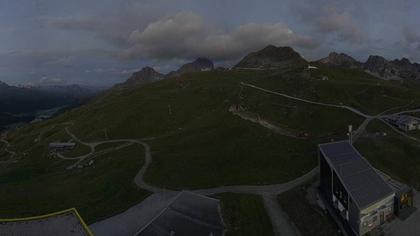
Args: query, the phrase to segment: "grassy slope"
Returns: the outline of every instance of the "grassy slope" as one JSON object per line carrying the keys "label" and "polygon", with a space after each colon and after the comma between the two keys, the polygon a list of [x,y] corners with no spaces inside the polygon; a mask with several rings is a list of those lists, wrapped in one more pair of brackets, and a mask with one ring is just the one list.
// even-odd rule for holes
{"label": "grassy slope", "polygon": [[91,151],[90,147],[79,143],[76,143],[76,145],[74,149],[66,151],[62,154],[66,157],[76,157],[87,154]]}
{"label": "grassy slope", "polygon": [[143,160],[139,157],[139,153],[145,152],[141,146],[132,146],[100,157],[92,167],[73,171],[65,171],[63,167],[63,161],[50,161],[42,154],[43,150],[41,146],[37,146],[33,151],[34,155],[30,157],[30,161],[24,162],[12,170],[2,174],[0,181],[0,218],[20,217],[38,215],[73,207],[77,208],[88,224],[103,218],[111,216],[139,202],[149,194],[142,190],[138,190],[133,181],[135,175],[143,164]]}
{"label": "grassy slope", "polygon": [[299,231],[303,236],[312,236],[337,235],[337,226],[333,224],[333,220],[328,216],[318,209],[318,207],[309,203],[306,197],[307,193],[307,188],[309,188],[312,183],[308,183],[303,186],[298,187],[282,194],[278,198],[280,204],[282,208],[287,214],[292,222],[295,224]]}
{"label": "grassy slope", "polygon": [[221,201],[223,219],[224,219],[227,230],[226,236],[249,236],[262,235],[267,236],[274,235],[269,217],[267,216],[261,196],[229,193],[225,193],[217,196]]}
{"label": "grassy slope", "polygon": [[[368,127],[368,131],[371,135],[361,138],[356,144],[356,145],[364,156],[369,160],[372,165],[397,179],[417,188],[415,189],[420,189],[420,145],[396,133],[387,126],[379,121],[373,121]],[[374,135],[385,132],[387,136],[378,135]]]}
{"label": "grassy slope", "polygon": [[[308,171],[316,165],[316,143],[326,141],[330,138],[341,139],[345,137],[346,127],[350,122],[355,125],[361,122],[361,118],[343,110],[323,109],[294,102],[248,89],[243,89],[241,104],[250,111],[260,113],[263,117],[291,128],[310,133],[309,139],[301,140],[293,139],[274,134],[270,131],[255,124],[243,120],[229,113],[228,109],[237,99],[240,92],[239,82],[243,81],[304,98],[333,103],[342,103],[355,106],[370,113],[376,113],[394,106],[406,104],[411,100],[418,100],[420,95],[405,85],[389,81],[376,80],[364,73],[344,70],[330,70],[322,69],[314,73],[315,79],[305,78],[293,73],[281,75],[272,72],[250,71],[208,72],[194,73],[175,79],[166,80],[137,89],[112,91],[98,98],[89,104],[65,113],[49,121],[25,127],[9,135],[10,140],[22,158],[18,165],[8,167],[8,171],[0,170],[1,180],[9,194],[0,194],[0,205],[8,205],[7,214],[15,213],[22,215],[29,214],[26,209],[27,199],[18,192],[31,192],[34,186],[55,186],[44,189],[47,194],[53,189],[57,192],[66,192],[67,186],[55,184],[61,179],[47,177],[64,171],[65,163],[53,161],[45,157],[47,142],[70,139],[63,130],[67,125],[77,136],[86,141],[105,140],[105,128],[110,139],[127,138],[159,137],[150,142],[154,160],[146,176],[147,181],[158,185],[176,188],[193,188],[233,184],[247,184],[278,183],[290,180]],[[126,167],[132,176],[140,166],[130,164],[138,158],[138,152],[131,151],[121,163],[121,171]],[[108,166],[102,166],[91,173],[87,171],[91,178],[104,175],[116,170]],[[39,201],[35,201],[41,209],[34,209],[34,213],[62,207],[59,201],[43,208]],[[78,195],[76,191],[62,196],[80,202],[86,202],[85,194]],[[122,183],[110,181],[108,187],[118,189]],[[91,213],[88,207],[86,213],[94,215],[88,219],[101,218],[101,214]],[[78,178],[74,173],[62,173],[68,178]],[[34,146],[34,142],[41,132],[41,143]],[[328,82],[318,79],[324,74],[329,76]],[[51,200],[51,195],[43,195],[45,201]],[[108,189],[97,187],[99,193]],[[124,177],[127,185],[133,181]],[[117,209],[123,210],[128,205]]]}

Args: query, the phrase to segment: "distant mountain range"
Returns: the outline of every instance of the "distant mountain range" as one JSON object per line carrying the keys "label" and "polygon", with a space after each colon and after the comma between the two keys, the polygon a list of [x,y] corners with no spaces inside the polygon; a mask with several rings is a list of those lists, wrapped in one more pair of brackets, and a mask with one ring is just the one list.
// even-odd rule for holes
{"label": "distant mountain range", "polygon": [[397,59],[390,61],[386,60],[384,57],[378,56],[369,56],[366,62],[360,62],[356,60],[350,56],[343,53],[337,53],[333,52],[326,57],[315,62],[320,63],[329,66],[346,68],[357,69],[363,70],[375,76],[379,77],[383,79],[399,79],[420,80],[420,64],[411,62],[407,59],[403,58],[399,60]]}
{"label": "distant mountain range", "polygon": [[[389,61],[380,56],[370,56],[366,62],[360,62],[348,55],[343,53],[332,52],[326,57],[316,61],[310,62],[312,63],[335,67],[363,70],[373,75],[383,79],[409,79],[420,80],[420,64],[412,63],[406,58]],[[278,47],[269,45],[258,51],[249,53],[232,68],[235,69],[247,69],[262,70],[266,69],[285,70],[289,70],[297,68],[304,68],[310,63],[303,58],[300,54],[290,47]],[[139,86],[158,81],[165,78],[176,77],[185,73],[214,70],[214,65],[212,61],[206,58],[199,58],[194,61],[183,65],[177,70],[169,73],[165,75],[156,71],[151,67],[145,67],[139,71],[133,73],[127,81],[115,87],[125,88],[135,86]],[[224,68],[216,68],[216,70],[224,70]]]}
{"label": "distant mountain range", "polygon": [[89,88],[85,88],[79,85],[57,86],[27,87],[20,87],[12,86],[0,81],[0,130],[5,126],[12,123],[30,121],[33,117],[31,113],[41,110],[64,106],[69,106],[73,107],[84,103],[97,93],[99,91]]}
{"label": "distant mountain range", "polygon": [[19,113],[30,112],[42,109],[46,109],[80,102],[94,95],[96,91],[76,85],[62,86],[27,87],[21,87],[11,86],[3,82],[0,82],[0,112]]}
{"label": "distant mountain range", "polygon": [[165,75],[156,71],[151,67],[148,66],[143,68],[139,71],[133,73],[128,80],[123,83],[116,85],[117,88],[123,88],[143,86],[143,85],[158,81],[165,78],[176,77],[186,73],[205,71],[209,71],[214,69],[214,65],[212,61],[206,58],[199,58],[194,61],[183,65],[176,71],[172,71]]}

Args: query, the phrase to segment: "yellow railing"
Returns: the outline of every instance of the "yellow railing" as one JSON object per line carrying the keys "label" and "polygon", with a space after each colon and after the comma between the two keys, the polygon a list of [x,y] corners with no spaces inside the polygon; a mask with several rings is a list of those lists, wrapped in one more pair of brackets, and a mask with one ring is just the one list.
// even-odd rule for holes
{"label": "yellow railing", "polygon": [[73,213],[78,219],[81,223],[84,229],[89,236],[93,236],[93,234],[84,221],[76,209],[77,208],[72,208],[68,209],[52,213],[42,215],[38,216],[29,217],[17,218],[0,219],[0,223],[3,222],[10,222],[27,221],[44,219],[55,216],[57,216],[68,213]]}

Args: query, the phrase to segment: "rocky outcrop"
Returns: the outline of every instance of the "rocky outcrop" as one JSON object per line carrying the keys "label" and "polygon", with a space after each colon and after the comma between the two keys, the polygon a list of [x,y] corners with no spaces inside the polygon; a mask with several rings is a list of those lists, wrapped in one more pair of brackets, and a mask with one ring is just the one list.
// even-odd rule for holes
{"label": "rocky outcrop", "polygon": [[145,67],[138,71],[133,73],[127,81],[122,84],[118,85],[118,87],[137,87],[141,86],[158,81],[164,78],[164,75],[154,70],[153,68],[149,67]]}
{"label": "rocky outcrop", "polygon": [[321,63],[330,66],[347,68],[358,69],[363,68],[363,63],[360,62],[356,60],[352,57],[346,54],[342,53],[331,52],[327,57],[326,57],[317,61],[319,63]]}
{"label": "rocky outcrop", "polygon": [[375,55],[370,55],[366,62],[362,63],[347,55],[343,53],[330,53],[328,57],[321,59],[315,62],[330,66],[342,68],[357,69],[363,70],[375,76],[379,77],[383,79],[407,79],[420,80],[420,65],[416,63],[412,63],[406,58],[398,59],[391,61],[389,61],[383,57]]}
{"label": "rocky outcrop", "polygon": [[363,69],[368,72],[378,77],[380,77],[386,79],[399,79],[397,72],[399,70],[384,58],[380,56],[374,56],[369,56],[368,60],[364,63],[364,65]]}
{"label": "rocky outcrop", "polygon": [[177,76],[187,73],[205,71],[209,71],[214,69],[214,65],[212,61],[206,58],[199,58],[194,61],[193,62],[182,65],[178,70],[174,71],[171,72],[166,75],[166,77],[170,77]]}
{"label": "rocky outcrop", "polygon": [[259,51],[255,52],[249,54],[240,61],[235,67],[241,69],[280,69],[289,68],[293,66],[303,67],[307,65],[307,61],[300,56],[300,54],[295,51],[290,47],[278,47],[270,45]]}
{"label": "rocky outcrop", "polygon": [[372,74],[385,79],[407,79],[420,80],[420,65],[416,63],[411,63],[408,59],[404,58],[400,60],[397,59],[392,61],[389,61],[384,58],[380,56],[370,56],[364,64],[364,70]]}

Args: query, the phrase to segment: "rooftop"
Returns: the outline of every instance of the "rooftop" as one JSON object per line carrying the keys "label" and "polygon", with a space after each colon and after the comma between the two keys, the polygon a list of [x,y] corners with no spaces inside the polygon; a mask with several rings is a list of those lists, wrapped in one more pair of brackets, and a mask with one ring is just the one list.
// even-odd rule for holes
{"label": "rooftop", "polygon": [[200,195],[190,192],[183,191],[164,209],[138,232],[135,236],[152,235],[161,236],[168,235],[176,235],[219,236],[223,235],[224,229],[220,214],[220,204],[219,200]]}
{"label": "rooftop", "polygon": [[11,219],[0,219],[0,235],[25,235],[29,236],[34,235],[51,235],[74,236],[88,236],[92,235],[90,231],[83,221],[80,216],[74,208],[66,210],[46,215],[25,218]]}
{"label": "rooftop", "polygon": [[361,154],[356,149],[349,141],[337,142],[318,145],[321,151],[334,170],[341,180],[346,189],[359,208],[365,208],[394,193],[390,187],[378,174],[375,170]]}

